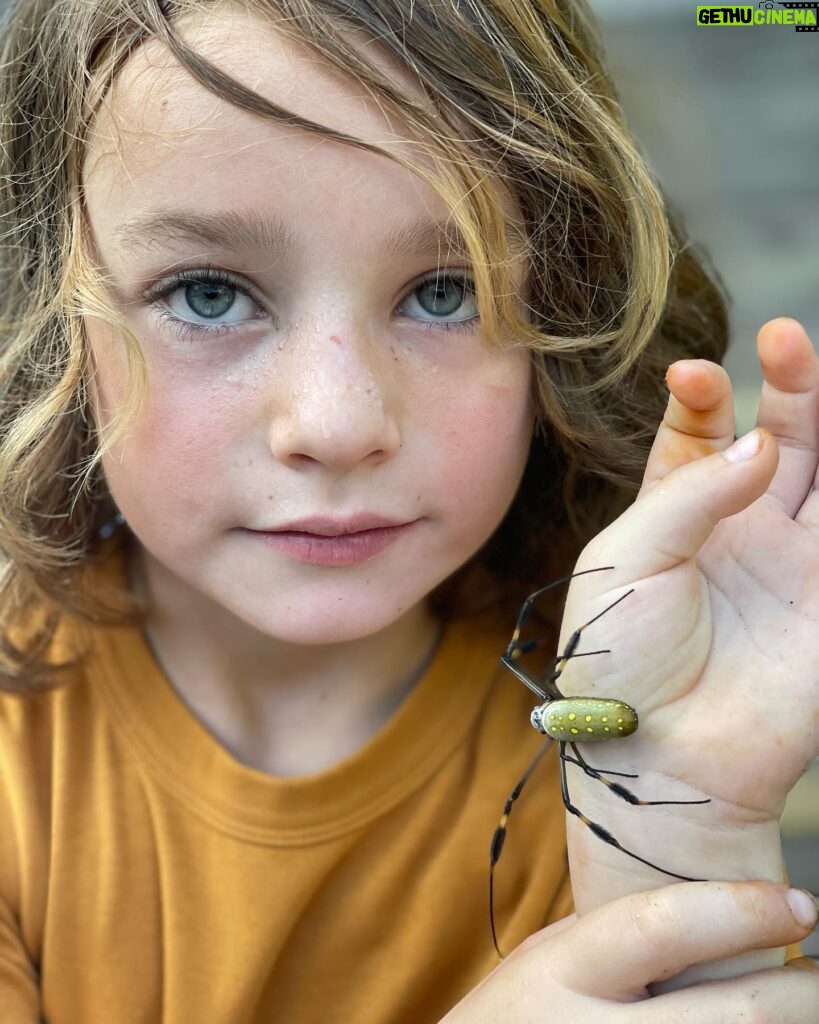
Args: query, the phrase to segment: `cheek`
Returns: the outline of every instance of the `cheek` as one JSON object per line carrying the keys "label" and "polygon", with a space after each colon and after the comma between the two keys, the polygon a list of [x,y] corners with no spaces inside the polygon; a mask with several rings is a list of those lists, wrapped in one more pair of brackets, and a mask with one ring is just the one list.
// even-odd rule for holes
{"label": "cheek", "polygon": [[[111,493],[125,516],[137,528],[141,519],[155,518],[157,510],[169,510],[183,506],[186,515],[194,516],[211,506],[212,487],[224,484],[226,476],[226,455],[233,431],[239,428],[234,422],[236,405],[230,386],[206,387],[207,401],[203,401],[202,383],[190,366],[170,373],[154,374],[148,361],[148,388],[140,413],[105,456],[102,464]],[[124,345],[109,327],[98,323],[85,325],[96,371],[92,389],[96,422],[109,430],[117,411],[124,406],[129,385]]]}
{"label": "cheek", "polygon": [[164,492],[163,503],[170,505],[184,501],[191,511],[207,502],[207,496],[215,488],[224,488],[229,469],[227,453],[231,450],[231,426],[228,412],[215,401],[209,402],[205,410],[200,395],[191,391],[171,394],[164,390],[152,397],[127,437],[111,454],[119,460],[118,473],[132,485],[138,485],[144,494],[148,486],[155,492]]}
{"label": "cheek", "polygon": [[489,385],[466,392],[470,400],[456,400],[442,407],[434,433],[438,450],[437,467],[443,493],[449,510],[454,513],[469,507],[469,516],[463,515],[463,521],[472,520],[476,535],[497,525],[515,496],[527,462],[534,426],[534,416],[528,396],[528,376],[521,374],[518,378],[504,385]]}

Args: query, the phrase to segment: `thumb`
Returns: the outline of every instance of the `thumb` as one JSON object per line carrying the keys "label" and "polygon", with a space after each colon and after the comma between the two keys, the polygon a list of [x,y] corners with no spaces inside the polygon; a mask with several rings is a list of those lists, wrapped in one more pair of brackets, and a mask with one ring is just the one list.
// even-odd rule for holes
{"label": "thumb", "polygon": [[[709,964],[736,953],[759,949],[773,949],[798,940],[815,927],[816,915],[808,900],[807,914],[813,921],[796,917],[791,891],[786,884],[750,881],[737,883],[721,882],[686,882],[621,897],[588,913],[561,935],[543,942],[540,949],[531,949],[528,955],[543,960],[546,954],[550,976],[572,990],[592,997],[628,1001],[644,997],[647,986],[676,976],[694,964]],[[653,1020],[667,1019],[658,1014]],[[651,1020],[653,1014],[639,1019]]]}
{"label": "thumb", "polygon": [[644,577],[659,573],[695,556],[713,531],[719,521],[743,510],[764,494],[774,476],[778,463],[778,447],[775,439],[765,428],[756,428],[723,451],[714,453],[680,466],[638,496],[637,500],[585,549],[583,562],[593,564],[598,555],[611,565],[628,564],[630,577]]}

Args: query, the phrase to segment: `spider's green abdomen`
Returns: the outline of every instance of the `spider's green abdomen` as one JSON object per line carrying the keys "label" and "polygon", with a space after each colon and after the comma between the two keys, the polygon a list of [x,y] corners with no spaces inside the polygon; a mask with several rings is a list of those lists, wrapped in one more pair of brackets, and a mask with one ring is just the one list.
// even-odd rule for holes
{"label": "spider's green abdomen", "polygon": [[558,741],[577,742],[593,742],[628,736],[636,731],[638,724],[637,712],[630,706],[618,700],[597,698],[579,697],[554,700],[533,709],[531,718],[533,727]]}

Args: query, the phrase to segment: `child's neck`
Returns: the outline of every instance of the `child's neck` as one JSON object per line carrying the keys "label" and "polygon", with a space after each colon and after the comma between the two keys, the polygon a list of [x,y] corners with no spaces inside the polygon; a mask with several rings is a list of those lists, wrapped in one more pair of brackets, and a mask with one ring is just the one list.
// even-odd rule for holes
{"label": "child's neck", "polygon": [[[250,767],[282,777],[317,773],[353,754],[384,726],[426,669],[440,637],[440,626],[422,601],[385,630],[359,640],[311,646],[283,643],[240,623],[228,610],[203,621],[201,608],[191,609],[191,588],[135,544],[129,574],[134,591],[147,600],[152,610],[146,626],[145,636],[171,685],[194,714],[235,758]],[[214,604],[208,600],[202,607],[211,610]]]}

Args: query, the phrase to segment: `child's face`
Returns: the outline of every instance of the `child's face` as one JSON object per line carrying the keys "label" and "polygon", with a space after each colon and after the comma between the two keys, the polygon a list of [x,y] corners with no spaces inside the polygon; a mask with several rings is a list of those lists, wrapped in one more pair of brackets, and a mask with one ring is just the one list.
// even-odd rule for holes
{"label": "child's face", "polygon": [[[299,643],[351,639],[385,628],[463,564],[492,534],[514,497],[525,465],[533,427],[526,352],[494,353],[483,346],[479,324],[446,331],[442,324],[466,320],[477,312],[472,295],[444,278],[436,307],[433,281],[440,257],[435,243],[427,252],[381,252],[399,224],[447,220],[447,209],[431,187],[384,159],[246,114],[200,87],[155,43],[136,53],[118,80],[89,149],[83,181],[96,254],[111,280],[119,304],[144,351],[149,373],[149,399],[135,426],[103,463],[111,493],[149,557],[173,574],[196,600],[207,597],[265,634]],[[197,48],[266,98],[324,125],[420,156],[371,100],[308,56],[290,49],[269,25],[228,10],[211,10],[185,32]],[[314,564],[267,545],[260,534],[315,514],[341,519],[368,512],[410,526],[378,555],[350,564]],[[103,422],[124,400],[126,367],[123,344],[105,323],[89,317],[86,326],[97,371],[96,388]],[[467,270],[465,262],[441,242],[441,273]],[[286,223],[293,248],[285,252],[278,222]],[[390,70],[411,86],[407,72]]]}

